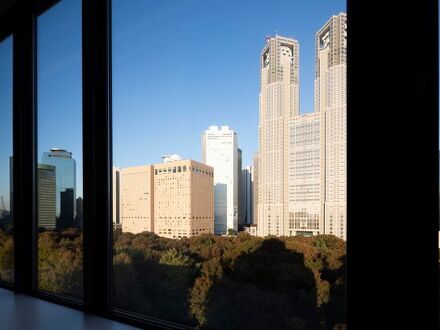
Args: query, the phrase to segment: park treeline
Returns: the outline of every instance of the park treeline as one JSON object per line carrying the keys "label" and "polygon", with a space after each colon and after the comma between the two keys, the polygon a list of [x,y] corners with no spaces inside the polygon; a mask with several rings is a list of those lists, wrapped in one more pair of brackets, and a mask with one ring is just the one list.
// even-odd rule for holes
{"label": "park treeline", "polygon": [[[221,237],[207,234],[178,240],[167,239],[148,232],[134,234],[115,231],[113,249],[113,307],[203,329],[311,329],[336,330],[345,329],[345,242],[332,235],[321,235],[313,237],[254,237],[242,232],[232,237]],[[62,232],[48,231],[39,233],[38,274],[39,286],[42,290],[79,297],[82,295],[82,234],[78,230],[70,229]],[[12,246],[11,237],[0,233],[0,274],[12,260],[8,253]]]}

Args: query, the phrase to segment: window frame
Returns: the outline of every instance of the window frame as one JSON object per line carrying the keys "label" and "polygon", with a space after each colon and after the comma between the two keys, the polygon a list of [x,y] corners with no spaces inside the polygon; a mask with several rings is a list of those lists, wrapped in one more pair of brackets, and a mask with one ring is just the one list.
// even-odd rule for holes
{"label": "window frame", "polygon": [[[14,214],[14,282],[13,287],[0,282],[1,287],[56,303],[144,328],[186,329],[187,327],[142,315],[112,309],[111,301],[112,229],[111,213],[112,207],[112,183],[111,38],[111,0],[82,1],[83,107],[83,160],[89,165],[84,167],[84,262],[83,266],[84,286],[83,302],[79,302],[65,297],[36,290],[36,214],[35,187],[37,157],[36,150],[37,133],[36,118],[36,18],[61,0],[37,0],[32,2],[23,0],[10,0],[9,5],[0,6],[0,42],[13,34],[13,136],[14,188],[13,192]],[[348,25],[347,80],[348,89],[347,98],[348,109],[357,108],[359,112],[347,111],[347,145],[348,163],[347,186],[347,219],[358,218],[359,222],[366,221],[368,214],[362,214],[362,205],[374,189],[374,181],[368,181],[380,171],[375,170],[365,175],[371,169],[367,166],[369,158],[378,159],[379,153],[372,153],[375,147],[380,148],[380,143],[369,135],[370,128],[364,127],[369,109],[365,109],[362,98],[357,95],[359,89],[366,86],[361,73],[369,69],[360,69],[359,59],[365,50],[359,41],[366,34],[362,27],[375,5],[347,0]],[[420,151],[436,164],[429,166],[428,179],[436,179],[434,183],[426,184],[428,200],[428,206],[424,216],[434,212],[435,218],[420,225],[420,233],[430,233],[415,250],[423,255],[437,243],[439,209],[438,172],[438,83],[438,3],[426,0],[406,5],[399,4],[399,10],[406,10],[410,13],[415,7],[425,16],[418,19],[425,24],[413,24],[413,33],[420,32],[431,43],[420,51],[419,59],[426,55],[429,68],[436,72],[425,75],[428,101],[422,104],[434,103],[429,109],[427,122],[434,121],[429,127],[434,136],[434,140],[423,136],[418,140],[434,145],[432,149]],[[359,294],[367,294],[367,298],[379,293],[383,288],[375,277],[367,288],[372,291],[367,293],[361,282],[365,279],[361,262],[368,255],[363,251],[366,240],[363,226],[355,222],[347,224],[347,323],[349,328],[363,325],[363,321],[357,321],[354,315],[365,310]],[[424,294],[437,301],[433,294],[423,290],[429,287],[438,294],[438,265],[426,256],[421,262],[436,274],[418,282]],[[420,300],[412,318],[419,319],[435,316],[436,311],[431,308],[431,299],[424,302]],[[378,246],[388,249],[385,238],[373,239]],[[419,72],[426,73],[426,69],[415,68],[406,75]],[[410,272],[399,276],[410,279],[415,274]],[[378,125],[378,135],[385,139],[385,135]],[[392,302],[399,306],[404,305],[397,298]],[[393,83],[400,83],[397,78],[387,77]],[[439,255],[437,251],[428,254],[430,258]],[[380,316],[369,315],[370,319],[380,320]],[[384,260],[379,258],[379,266],[384,266]],[[407,94],[407,101],[412,98],[417,96]],[[389,173],[383,173],[381,178],[385,179]],[[401,135],[405,132],[401,129],[396,132]],[[396,229],[396,233],[403,234],[402,230]],[[401,166],[396,159],[395,166]],[[385,230],[391,226],[385,224]],[[381,114],[388,121],[387,115]],[[373,94],[373,98],[381,93]]]}

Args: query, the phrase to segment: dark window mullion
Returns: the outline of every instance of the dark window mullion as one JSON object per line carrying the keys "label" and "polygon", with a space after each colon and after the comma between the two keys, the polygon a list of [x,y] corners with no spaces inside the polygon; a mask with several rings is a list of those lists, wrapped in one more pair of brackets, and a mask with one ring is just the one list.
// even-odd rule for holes
{"label": "dark window mullion", "polygon": [[109,311],[110,303],[110,293],[111,237],[110,214],[111,178],[111,136],[110,85],[110,4],[108,0],[82,1],[83,70],[83,142],[84,184],[84,222],[83,226],[84,248],[84,306],[87,311],[99,314],[105,314]]}
{"label": "dark window mullion", "polygon": [[35,18],[30,9],[22,7],[21,23],[14,32],[13,39],[13,184],[14,242],[14,286],[17,292],[30,293],[35,283],[35,236],[36,232],[35,221],[35,196],[34,192],[35,182],[36,147],[36,120],[35,65],[36,61],[35,52],[35,41],[36,31]]}

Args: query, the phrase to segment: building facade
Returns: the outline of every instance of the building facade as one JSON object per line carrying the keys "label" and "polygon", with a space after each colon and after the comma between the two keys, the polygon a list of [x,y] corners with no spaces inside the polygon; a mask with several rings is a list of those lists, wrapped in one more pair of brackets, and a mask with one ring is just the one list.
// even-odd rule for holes
{"label": "building facade", "polygon": [[72,153],[68,151],[63,149],[53,148],[48,152],[44,152],[41,161],[41,163],[50,165],[55,166],[56,178],[56,216],[59,217],[61,209],[61,193],[67,189],[73,189],[73,198],[71,202],[73,204],[73,208],[75,211],[76,191],[76,162],[72,157]]}
{"label": "building facade", "polygon": [[282,37],[278,36],[268,38],[260,56],[260,67],[261,73],[259,103],[259,128],[258,173],[258,231],[260,236],[274,235],[281,236],[285,234],[289,217],[288,202],[289,126],[290,119],[299,115],[299,78],[298,74],[299,46],[297,41],[289,38]]}
{"label": "building facade", "polygon": [[207,130],[202,133],[202,162],[214,168],[214,187],[215,209],[215,223],[214,230],[215,234],[226,234],[229,228],[237,232],[238,228],[238,195],[239,191],[238,158],[237,134],[228,126],[210,126]]}
{"label": "building facade", "polygon": [[323,193],[323,186],[321,183],[322,175],[321,170],[324,169],[324,165],[321,153],[321,129],[320,114],[316,112],[299,116],[291,120],[290,125],[289,175],[289,224],[286,236],[292,236],[299,235],[310,236],[323,233],[323,205],[322,201]]}
{"label": "building facade", "polygon": [[346,240],[346,190],[347,184],[346,147],[347,143],[346,139],[346,70],[347,38],[346,13],[342,13],[331,17],[316,35],[316,67],[315,90],[315,112],[321,113],[321,145],[324,161],[324,169],[322,181],[325,190],[323,198],[324,208],[324,233],[334,235]]}
{"label": "building facade", "polygon": [[44,164],[38,164],[37,173],[37,189],[38,211],[38,227],[42,227],[48,230],[56,229],[56,170],[55,166]]}
{"label": "building facade", "polygon": [[191,160],[176,160],[154,165],[154,232],[160,236],[171,238],[181,238],[194,236],[205,233],[214,233],[214,190],[213,185],[214,169],[210,166]]}
{"label": "building facade", "polygon": [[122,224],[122,231],[125,232],[138,233],[146,231],[154,232],[153,216],[154,212],[153,207],[153,166],[149,165],[142,165],[144,166],[139,166],[124,168],[120,170],[120,217]]}

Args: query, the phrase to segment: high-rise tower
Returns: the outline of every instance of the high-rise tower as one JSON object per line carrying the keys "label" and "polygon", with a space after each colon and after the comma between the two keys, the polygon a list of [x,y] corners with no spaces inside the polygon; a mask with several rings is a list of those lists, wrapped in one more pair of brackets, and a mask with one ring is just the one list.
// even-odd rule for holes
{"label": "high-rise tower", "polygon": [[346,101],[346,55],[347,51],[346,32],[346,13],[331,17],[316,35],[316,66],[315,89],[315,112],[321,112],[321,157],[325,167],[321,177],[321,183],[324,188],[322,193],[324,220],[324,233],[335,235],[346,240],[346,188],[347,184],[346,177]]}
{"label": "high-rise tower", "polygon": [[44,152],[41,161],[44,164],[55,166],[56,182],[56,216],[59,217],[61,209],[61,193],[69,189],[73,189],[73,195],[71,201],[73,209],[75,210],[76,194],[76,162],[72,157],[72,153],[68,151],[63,149],[53,148],[48,152]]}
{"label": "high-rise tower", "polygon": [[236,232],[238,229],[238,204],[239,182],[238,169],[241,164],[238,159],[241,155],[237,145],[237,134],[228,126],[210,126],[207,130],[202,133],[202,162],[214,168],[214,197],[215,201],[214,230],[214,234],[226,234],[230,228]]}
{"label": "high-rise tower", "polygon": [[260,66],[261,72],[259,102],[259,133],[258,174],[258,231],[260,236],[273,235],[284,236],[289,217],[288,200],[289,132],[289,120],[299,115],[299,78],[298,74],[299,46],[297,41],[289,38],[278,36],[268,38],[260,56]]}

